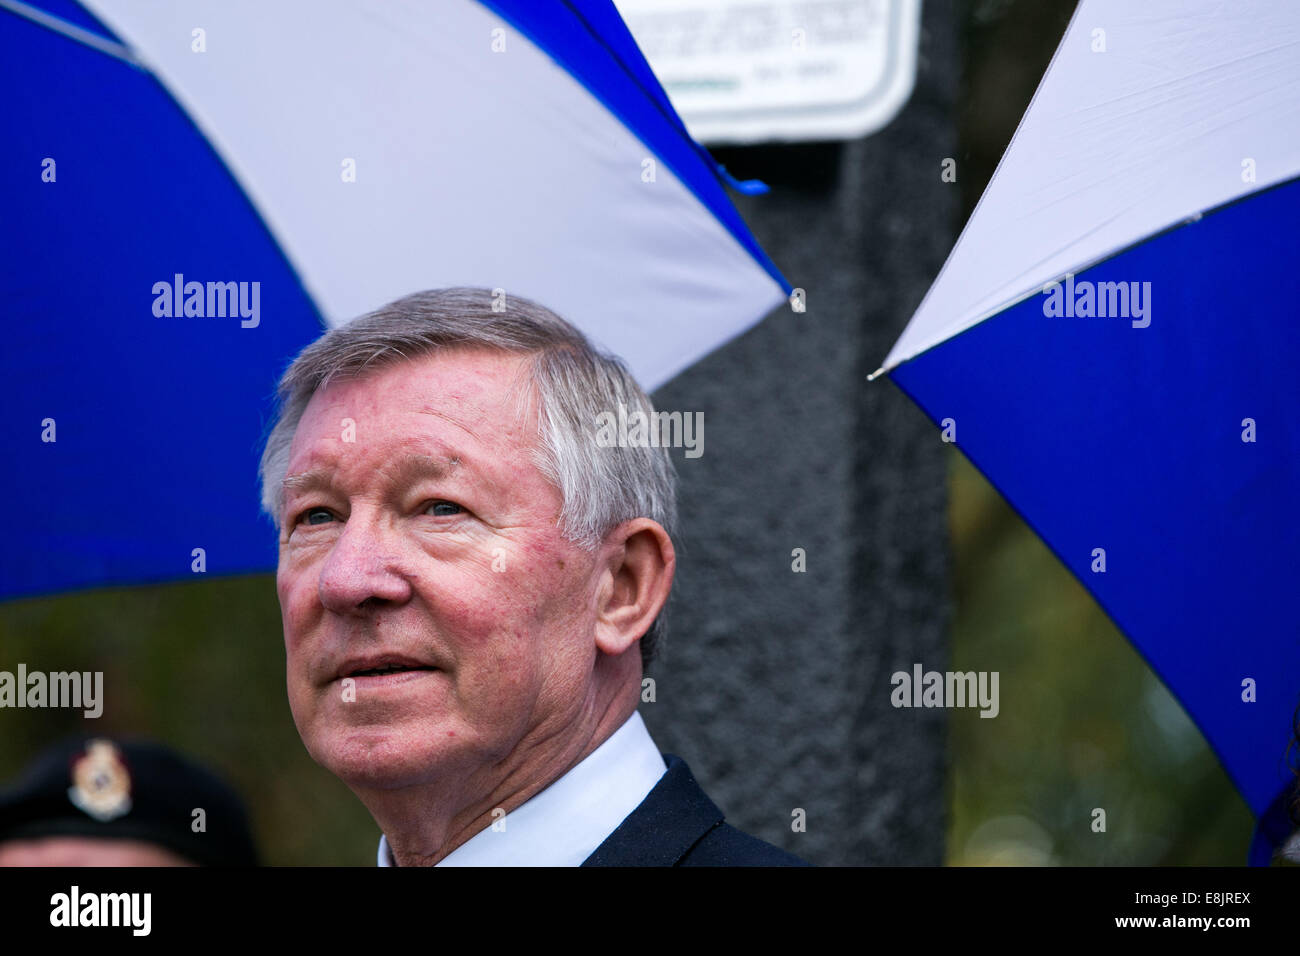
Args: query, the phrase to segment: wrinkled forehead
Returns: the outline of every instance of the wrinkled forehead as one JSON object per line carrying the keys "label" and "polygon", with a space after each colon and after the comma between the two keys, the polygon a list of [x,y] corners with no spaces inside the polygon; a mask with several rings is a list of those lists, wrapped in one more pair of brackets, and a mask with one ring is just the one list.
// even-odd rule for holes
{"label": "wrinkled forehead", "polygon": [[539,421],[536,394],[530,375],[531,356],[483,349],[451,349],[411,358],[335,377],[311,396],[294,435],[291,459],[320,437],[345,429],[350,422],[355,432],[366,430],[370,439],[413,440],[424,435],[468,438],[481,447],[512,455],[532,448],[536,445]]}

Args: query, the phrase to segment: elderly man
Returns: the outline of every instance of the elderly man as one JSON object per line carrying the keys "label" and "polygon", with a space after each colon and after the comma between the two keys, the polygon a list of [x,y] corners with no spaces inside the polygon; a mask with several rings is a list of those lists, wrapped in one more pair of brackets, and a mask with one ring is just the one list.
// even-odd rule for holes
{"label": "elderly man", "polygon": [[654,407],[620,361],[596,352],[578,330],[535,302],[464,288],[416,293],[325,334],[297,357],[280,383],[281,410],[262,457],[263,505],[281,528],[277,584],[284,626],[289,700],[297,727],[312,758],[341,778],[367,807],[381,829],[379,865],[797,865],[803,861],[730,827],[678,757],[660,755],[637,712],[643,671],[660,640],[674,572],[674,472],[663,447],[605,447],[595,439],[597,416],[622,406],[650,415]]}

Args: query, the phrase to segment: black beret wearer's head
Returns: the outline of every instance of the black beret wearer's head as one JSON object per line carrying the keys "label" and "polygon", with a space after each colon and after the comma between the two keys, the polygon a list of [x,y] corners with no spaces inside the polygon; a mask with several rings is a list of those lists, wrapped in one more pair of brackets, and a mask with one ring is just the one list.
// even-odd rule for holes
{"label": "black beret wearer's head", "polygon": [[141,738],[79,735],[62,741],[37,755],[11,787],[0,790],[0,842],[55,836],[76,836],[143,841],[161,846],[195,864],[213,866],[257,866],[258,861],[247,813],[237,793],[210,771],[160,743]]}

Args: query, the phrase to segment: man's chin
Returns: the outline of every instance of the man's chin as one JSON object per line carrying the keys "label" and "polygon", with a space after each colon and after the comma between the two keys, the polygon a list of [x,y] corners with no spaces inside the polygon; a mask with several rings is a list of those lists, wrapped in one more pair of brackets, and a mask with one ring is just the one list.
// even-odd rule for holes
{"label": "man's chin", "polygon": [[382,728],[366,729],[350,728],[323,736],[309,751],[318,764],[332,772],[351,788],[389,789],[431,783],[458,763],[458,755],[445,746],[437,747],[430,746],[430,740],[446,740],[446,732],[430,728],[423,732]]}

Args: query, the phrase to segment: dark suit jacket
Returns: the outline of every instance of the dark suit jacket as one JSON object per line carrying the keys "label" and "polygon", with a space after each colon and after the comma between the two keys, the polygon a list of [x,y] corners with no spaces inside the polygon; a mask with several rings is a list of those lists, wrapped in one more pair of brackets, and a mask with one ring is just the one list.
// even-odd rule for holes
{"label": "dark suit jacket", "polygon": [[582,866],[808,866],[806,862],[774,846],[746,834],[723,822],[724,815],[699,786],[685,762],[675,755],[664,754],[668,769],[646,798],[584,862]]}

